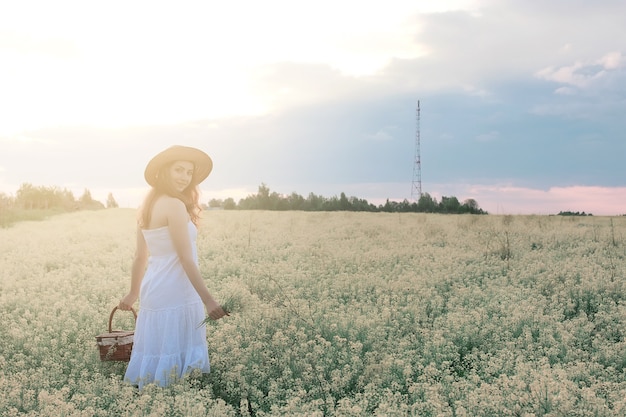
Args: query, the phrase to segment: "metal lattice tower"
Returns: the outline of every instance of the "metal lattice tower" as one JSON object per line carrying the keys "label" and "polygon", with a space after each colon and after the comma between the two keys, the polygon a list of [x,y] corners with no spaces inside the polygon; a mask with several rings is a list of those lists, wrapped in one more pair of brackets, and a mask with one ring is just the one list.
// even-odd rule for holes
{"label": "metal lattice tower", "polygon": [[418,99],[417,103],[416,116],[416,126],[415,149],[415,153],[413,171],[413,175],[411,197],[416,203],[422,195],[421,170],[420,140],[420,102]]}

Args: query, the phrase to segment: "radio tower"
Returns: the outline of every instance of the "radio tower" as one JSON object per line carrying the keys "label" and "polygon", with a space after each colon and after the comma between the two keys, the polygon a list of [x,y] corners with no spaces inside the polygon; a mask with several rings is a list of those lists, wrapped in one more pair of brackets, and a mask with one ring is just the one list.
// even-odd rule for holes
{"label": "radio tower", "polygon": [[420,104],[419,99],[417,103],[416,116],[416,127],[415,150],[415,154],[413,170],[413,175],[411,197],[416,203],[422,195],[421,170],[420,142]]}

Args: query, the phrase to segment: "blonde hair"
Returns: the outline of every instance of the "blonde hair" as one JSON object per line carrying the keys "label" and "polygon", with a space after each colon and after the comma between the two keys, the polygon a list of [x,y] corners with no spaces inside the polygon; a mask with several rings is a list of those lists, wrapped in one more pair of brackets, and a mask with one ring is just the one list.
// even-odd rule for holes
{"label": "blonde hair", "polygon": [[182,192],[178,191],[172,184],[170,180],[169,168],[171,167],[172,163],[161,166],[155,184],[151,189],[147,195],[140,209],[140,213],[138,221],[140,227],[144,229],[149,227],[152,214],[152,210],[155,203],[159,196],[166,195],[179,199],[184,203],[191,221],[197,226],[200,218],[201,208],[199,204],[200,193],[197,185],[190,186]]}

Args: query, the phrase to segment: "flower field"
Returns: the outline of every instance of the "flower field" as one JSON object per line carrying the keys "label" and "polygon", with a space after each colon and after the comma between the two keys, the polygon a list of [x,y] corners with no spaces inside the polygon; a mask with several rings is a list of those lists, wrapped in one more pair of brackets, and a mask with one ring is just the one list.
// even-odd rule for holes
{"label": "flower field", "polygon": [[[126,363],[100,362],[94,336],[106,331],[109,313],[128,289],[135,234],[135,210],[112,209],[59,215],[41,222],[23,222],[0,231],[0,416],[450,416],[626,416],[626,217],[494,216],[336,212],[205,211],[198,239],[200,267],[209,288],[232,310],[231,316],[207,326],[212,374],[188,378],[166,388],[149,386],[140,392],[122,381]],[[132,328],[132,314],[122,312],[115,315],[116,328]]]}

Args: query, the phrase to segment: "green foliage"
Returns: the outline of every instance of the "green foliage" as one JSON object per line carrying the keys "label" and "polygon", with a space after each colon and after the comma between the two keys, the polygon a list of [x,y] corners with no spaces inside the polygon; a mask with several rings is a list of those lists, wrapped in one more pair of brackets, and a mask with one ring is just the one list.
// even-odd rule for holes
{"label": "green foliage", "polygon": [[565,211],[561,211],[557,214],[560,216],[591,216],[594,215],[590,213],[580,212]]}
{"label": "green foliage", "polygon": [[36,187],[28,183],[23,183],[17,191],[13,205],[17,208],[32,210],[33,209],[46,209],[55,208],[65,210],[70,210],[76,207],[76,201],[72,192],[66,189],[61,189],[55,186],[49,187],[42,186]]}
{"label": "green foliage", "polygon": [[92,198],[91,193],[88,189],[85,189],[83,195],[79,198],[78,203],[78,209],[85,209],[87,210],[102,209],[106,207],[100,202]]}
{"label": "green foliage", "polygon": [[109,193],[107,197],[106,206],[106,208],[118,208],[119,206],[112,193]]}
{"label": "green foliage", "polygon": [[417,203],[411,203],[406,199],[400,202],[387,200],[384,205],[375,206],[366,200],[355,197],[348,197],[343,191],[339,197],[335,196],[328,198],[310,193],[306,199],[294,192],[289,195],[282,195],[276,192],[271,192],[268,186],[262,183],[259,187],[257,194],[247,196],[236,205],[232,199],[228,199],[224,202],[213,198],[209,203],[209,207],[222,207],[226,209],[259,210],[273,210],[284,211],[288,210],[311,211],[354,211],[399,213],[418,212],[427,213],[468,214],[488,214],[480,208],[474,199],[468,199],[462,205],[456,197],[442,197],[442,201],[439,203],[427,193],[423,194]]}
{"label": "green foliage", "polygon": [[[71,191],[53,186],[49,187],[41,186],[36,187],[28,183],[23,183],[16,193],[15,198],[0,192],[0,227],[7,227],[19,221],[32,220],[42,220],[52,215],[65,212],[79,210],[97,210],[106,207],[100,202],[93,199],[89,190],[85,189],[83,194],[77,201]],[[107,208],[117,208],[118,205],[110,192],[107,199]]]}
{"label": "green foliage", "polygon": [[417,207],[420,212],[433,213],[437,211],[437,203],[435,199],[431,197],[429,193],[423,193],[420,197],[418,201]]}

